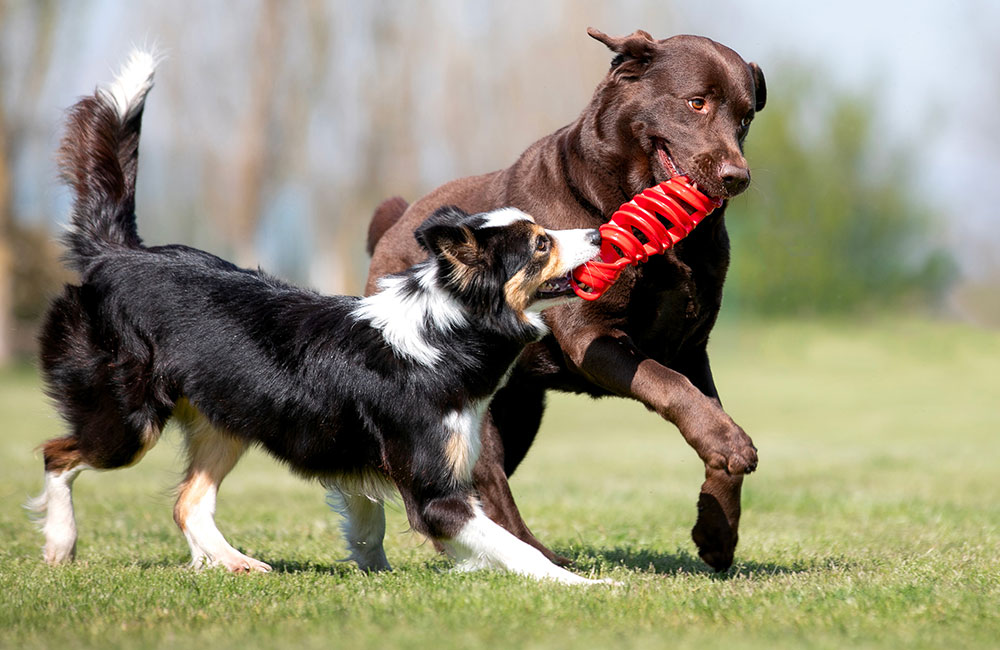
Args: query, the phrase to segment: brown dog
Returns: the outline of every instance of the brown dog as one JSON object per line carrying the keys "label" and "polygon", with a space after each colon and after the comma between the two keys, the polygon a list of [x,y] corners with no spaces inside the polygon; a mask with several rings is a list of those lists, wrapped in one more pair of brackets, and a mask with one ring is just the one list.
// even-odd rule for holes
{"label": "brown dog", "polygon": [[[541,420],[546,390],[553,389],[599,396],[618,395],[635,399],[676,425],[707,466],[698,504],[698,518],[692,533],[702,559],[717,570],[729,568],[737,544],[742,477],[756,468],[758,454],[750,438],[721,408],[705,349],[720,306],[730,253],[723,208],[718,209],[676,247],[642,265],[625,269],[617,283],[595,302],[575,301],[545,312],[553,334],[525,349],[507,385],[494,398],[483,431],[482,451],[474,477],[487,515],[555,561],[564,561],[536,540],[520,517],[506,481],[532,444]],[[704,193],[724,200],[745,190],[751,178],[741,147],[755,113],[765,107],[765,77],[756,63],[746,63],[736,52],[706,38],[683,35],[658,41],[642,30],[617,39],[592,29],[587,32],[615,52],[610,70],[579,119],[535,143],[508,169],[447,183],[410,206],[397,197],[380,205],[369,231],[369,250],[374,252],[366,291],[373,292],[377,278],[406,268],[425,256],[412,232],[436,208],[451,203],[473,213],[512,205],[532,214],[547,228],[594,228],[606,221],[621,204],[648,187],[678,174],[687,174]]]}

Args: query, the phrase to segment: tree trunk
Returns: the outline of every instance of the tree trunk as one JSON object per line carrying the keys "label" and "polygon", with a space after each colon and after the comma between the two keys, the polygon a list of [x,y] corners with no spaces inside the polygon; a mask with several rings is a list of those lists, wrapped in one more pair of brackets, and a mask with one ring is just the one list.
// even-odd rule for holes
{"label": "tree trunk", "polygon": [[10,361],[12,355],[14,330],[13,307],[13,255],[12,248],[13,222],[11,192],[11,171],[9,162],[6,132],[6,122],[3,107],[0,104],[0,367]]}

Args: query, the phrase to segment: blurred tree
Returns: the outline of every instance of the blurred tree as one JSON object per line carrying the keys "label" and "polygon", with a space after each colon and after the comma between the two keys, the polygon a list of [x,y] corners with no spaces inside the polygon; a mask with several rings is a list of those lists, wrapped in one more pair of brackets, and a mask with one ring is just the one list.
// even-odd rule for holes
{"label": "blurred tree", "polygon": [[276,147],[271,137],[274,131],[271,127],[276,111],[276,98],[275,88],[284,52],[283,42],[285,35],[283,14],[279,0],[262,0],[257,20],[253,60],[255,67],[251,82],[247,108],[237,126],[239,149],[235,162],[235,194],[230,209],[220,213],[229,215],[230,234],[234,241],[236,261],[243,265],[255,265],[254,240],[261,214],[263,195],[276,173],[273,153]]}
{"label": "blurred tree", "polygon": [[[9,146],[6,135],[7,128],[4,107],[0,102],[0,366],[8,361],[12,350],[11,340],[13,329],[13,254],[10,243],[12,239],[14,221],[11,206],[11,178]],[[0,23],[3,19],[2,5],[0,6]]]}
{"label": "blurred tree", "polygon": [[955,263],[934,234],[942,221],[922,201],[911,181],[910,152],[905,145],[887,142],[875,123],[874,98],[865,94],[833,94],[823,76],[791,69],[770,73],[769,95],[768,106],[755,123],[746,147],[754,178],[748,194],[733,201],[726,220],[733,240],[733,259],[726,304],[741,311],[770,314],[846,312],[868,307],[888,307],[938,302],[955,277]]}
{"label": "blurred tree", "polygon": [[[17,303],[15,299],[17,275],[16,252],[24,250],[15,244],[24,241],[27,230],[14,218],[12,182],[14,163],[31,132],[29,127],[49,65],[56,22],[54,2],[50,0],[40,0],[34,3],[19,3],[0,0],[0,37],[11,35],[3,33],[27,24],[33,31],[31,56],[16,66],[5,60],[10,52],[0,49],[0,364],[8,362],[15,349]],[[28,21],[23,15],[15,16],[19,12],[29,12]],[[32,311],[30,307],[20,309],[23,314]],[[21,73],[19,78],[10,72],[16,69]]]}

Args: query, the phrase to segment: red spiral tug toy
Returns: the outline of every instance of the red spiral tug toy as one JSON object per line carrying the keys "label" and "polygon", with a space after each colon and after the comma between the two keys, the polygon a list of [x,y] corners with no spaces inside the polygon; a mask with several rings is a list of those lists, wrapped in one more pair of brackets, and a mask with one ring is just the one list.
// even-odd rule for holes
{"label": "red spiral tug toy", "polygon": [[[655,186],[648,188],[623,205],[615,212],[610,221],[599,228],[602,238],[600,261],[590,261],[573,270],[571,284],[576,294],[586,300],[596,300],[612,285],[624,267],[648,260],[649,256],[664,253],[691,232],[698,223],[722,204],[721,200],[710,198],[696,189],[686,176],[675,176]],[[647,240],[644,244],[633,232],[638,231]],[[662,222],[663,218],[670,222],[670,227]]]}

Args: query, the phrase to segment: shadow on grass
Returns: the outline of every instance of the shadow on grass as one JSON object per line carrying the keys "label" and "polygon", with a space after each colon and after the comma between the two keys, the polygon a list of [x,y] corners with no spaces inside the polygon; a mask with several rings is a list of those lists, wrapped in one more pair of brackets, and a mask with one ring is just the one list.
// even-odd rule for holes
{"label": "shadow on grass", "polygon": [[[273,573],[295,574],[304,573],[326,574],[342,577],[359,571],[353,563],[327,563],[306,561],[274,559],[265,557],[258,558],[270,565]],[[181,559],[166,558],[155,560],[146,560],[130,562],[129,566],[144,570],[153,569],[184,569],[196,572],[200,570],[191,568],[189,558]],[[225,571],[219,567],[201,569],[207,571]]]}
{"label": "shadow on grass", "polygon": [[685,550],[679,550],[673,553],[666,553],[626,547],[604,548],[584,548],[574,548],[570,555],[578,568],[611,568],[619,566],[634,572],[667,575],[700,575],[719,580],[727,580],[739,577],[752,577],[806,573],[820,568],[823,564],[812,561],[795,562],[788,564],[782,564],[749,560],[735,562],[731,568],[722,572],[717,572],[706,564],[697,556]]}
{"label": "shadow on grass", "polygon": [[[575,546],[571,548],[553,550],[570,558],[574,562],[568,569],[575,572],[605,571],[620,567],[636,574],[671,575],[699,575],[710,579],[723,581],[739,578],[759,578],[778,575],[791,575],[819,571],[836,566],[842,568],[851,564],[842,558],[811,559],[782,564],[749,560],[738,561],[726,571],[716,572],[693,553],[679,548],[676,552],[668,553],[630,547],[601,548],[582,546]],[[330,563],[305,560],[287,560],[262,557],[272,568],[274,574],[321,574],[344,578],[361,574],[353,562],[345,561]],[[166,558],[158,560],[133,562],[129,564],[140,569],[189,568],[187,560]],[[452,567],[449,561],[438,558],[438,562],[431,562],[425,567],[447,572]]]}
{"label": "shadow on grass", "polygon": [[272,568],[273,572],[290,574],[307,573],[326,574],[341,577],[358,574],[360,572],[353,562],[336,562],[332,564],[307,561],[287,560],[266,560]]}

